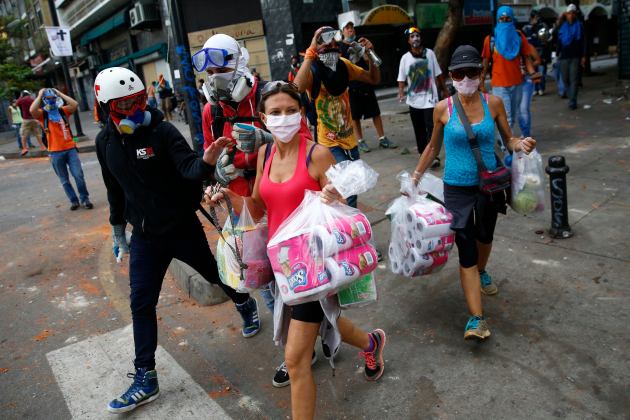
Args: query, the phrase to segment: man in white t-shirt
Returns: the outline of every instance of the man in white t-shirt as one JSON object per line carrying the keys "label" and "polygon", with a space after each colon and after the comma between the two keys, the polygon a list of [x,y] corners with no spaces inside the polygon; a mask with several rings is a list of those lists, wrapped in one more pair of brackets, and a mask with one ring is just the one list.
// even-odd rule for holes
{"label": "man in white t-shirt", "polygon": [[[440,99],[438,95],[438,84],[443,97],[449,96],[439,64],[433,51],[422,46],[420,31],[417,27],[411,27],[405,31],[411,50],[401,57],[397,81],[399,86],[398,98],[401,103],[405,98],[410,110],[410,115],[417,143],[418,153],[422,154],[430,139],[433,128],[433,109]],[[439,166],[440,162],[437,158],[433,163],[433,167]]]}

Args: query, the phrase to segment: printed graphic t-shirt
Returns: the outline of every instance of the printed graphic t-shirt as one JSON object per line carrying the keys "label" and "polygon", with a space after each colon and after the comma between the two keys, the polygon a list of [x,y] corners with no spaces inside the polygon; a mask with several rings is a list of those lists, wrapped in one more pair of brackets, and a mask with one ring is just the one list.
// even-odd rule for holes
{"label": "printed graphic t-shirt", "polygon": [[439,98],[435,79],[442,74],[434,52],[430,49],[426,48],[426,58],[418,57],[414,57],[409,51],[401,57],[397,82],[407,82],[406,102],[409,106],[418,109],[434,108],[438,102]]}
{"label": "printed graphic t-shirt", "polygon": [[[49,119],[48,122],[48,132],[45,134],[48,142],[48,151],[51,152],[65,151],[76,147],[71,131],[62,118],[59,122],[54,122]],[[69,106],[63,106],[59,111],[65,113],[67,119],[69,119],[71,112],[69,112]],[[38,120],[43,130],[44,126],[44,117],[43,114]]]}
{"label": "printed graphic t-shirt", "polygon": [[[333,96],[328,93],[322,82],[319,94],[315,101],[315,106],[318,120],[317,133],[318,138],[317,142],[322,145],[328,147],[332,147],[339,146],[347,151],[357,146],[357,140],[353,130],[351,113],[348,90],[338,96]],[[350,81],[357,80],[361,73],[367,72],[365,70],[355,65],[344,58],[340,58],[341,62],[345,64],[347,68]],[[310,95],[312,84],[312,73],[309,77],[307,90]]]}

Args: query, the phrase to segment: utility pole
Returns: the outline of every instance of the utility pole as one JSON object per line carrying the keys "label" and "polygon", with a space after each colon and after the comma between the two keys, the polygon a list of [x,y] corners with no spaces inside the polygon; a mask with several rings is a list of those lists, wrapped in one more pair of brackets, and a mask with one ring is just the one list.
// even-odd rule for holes
{"label": "utility pole", "polygon": [[[78,101],[78,98],[75,97],[70,76],[67,63],[67,57],[63,56],[61,58],[63,72],[66,85],[68,89],[68,96]],[[74,112],[74,118],[76,130],[76,137],[84,137],[85,135],[82,130],[79,109]],[[59,26],[59,22],[58,18],[57,11],[54,4],[54,0],[48,0],[49,7],[54,26]],[[70,36],[69,32],[67,35]]]}
{"label": "utility pole", "polygon": [[184,92],[184,97],[191,135],[193,142],[193,149],[199,154],[203,153],[203,146],[204,142],[202,124],[202,111],[200,105],[194,70],[192,66],[190,48],[183,13],[182,7],[179,0],[171,0],[171,25],[175,41],[175,52],[179,62],[180,78],[182,84],[181,88]]}

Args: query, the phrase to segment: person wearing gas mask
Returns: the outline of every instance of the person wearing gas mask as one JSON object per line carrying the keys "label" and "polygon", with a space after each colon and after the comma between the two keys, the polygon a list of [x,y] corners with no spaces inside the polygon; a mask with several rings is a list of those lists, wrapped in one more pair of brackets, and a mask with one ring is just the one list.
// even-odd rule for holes
{"label": "person wearing gas mask", "polygon": [[[255,177],[258,148],[263,144],[271,142],[272,138],[270,133],[262,129],[263,125],[256,111],[261,95],[261,91],[266,82],[257,81],[248,67],[249,55],[247,49],[241,47],[235,39],[225,34],[215,34],[207,40],[202,49],[192,56],[193,66],[197,72],[207,72],[207,78],[202,88],[208,101],[202,112],[202,121],[205,149],[218,140],[227,140],[228,146],[221,155],[217,163],[214,176],[219,183],[242,196],[250,196]],[[309,132],[305,122],[302,129]]]}
{"label": "person wearing gas mask", "polygon": [[[432,50],[423,46],[420,31],[417,27],[411,27],[404,31],[411,50],[401,57],[397,79],[398,83],[398,98],[400,102],[406,99],[415,136],[418,153],[422,154],[431,136],[433,128],[433,110],[439,100],[438,91],[438,86],[443,97],[449,96],[440,67],[435,54]],[[441,164],[437,156],[431,167],[437,167]]]}
{"label": "person wearing gas mask", "polygon": [[[370,56],[366,55],[369,66],[369,71],[364,69],[341,57],[340,43],[342,39],[341,31],[325,25],[316,31],[306,52],[304,61],[294,81],[300,92],[306,91],[311,100],[315,105],[317,117],[316,137],[318,143],[329,148],[337,162],[359,159],[359,148],[353,125],[348,87],[350,81],[357,81],[374,85],[380,81],[380,70],[374,65]],[[366,51],[373,48],[371,42],[365,38],[360,38],[359,43]],[[357,202],[357,196],[352,196],[347,199],[348,205],[356,208]]]}
{"label": "person wearing gas mask", "polygon": [[[164,276],[172,259],[176,258],[190,265],[208,281],[218,285],[234,303],[243,320],[242,334],[248,338],[260,330],[256,300],[245,293],[239,293],[220,282],[216,262],[211,252],[202,226],[196,215],[202,196],[202,181],[210,176],[223,147],[227,146],[227,139],[220,139],[206,149],[201,159],[194,153],[184,138],[172,124],[164,121],[160,111],[146,106],[147,96],[143,83],[136,74],[126,68],[115,67],[102,70],[96,77],[94,87],[96,99],[107,114],[107,124],[96,138],[97,156],[100,164],[110,206],[110,222],[112,229],[114,254],[119,262],[124,252],[129,252],[130,298],[135,348],[133,383],[124,393],[109,403],[108,411],[115,413],[125,412],[152,401],[160,395],[155,364],[155,352],[157,345],[157,325],[156,308]],[[125,234],[126,222],[133,226],[131,241],[128,246]]]}
{"label": "person wearing gas mask", "polygon": [[[389,148],[394,149],[398,147],[394,142],[388,139],[385,135],[378,101],[372,85],[357,81],[351,81],[349,84],[349,95],[353,126],[358,140],[358,145],[360,152],[366,153],[372,151],[363,138],[363,133],[361,125],[361,119],[372,119],[378,138],[380,148]],[[364,69],[370,69],[364,57],[367,50],[358,42],[354,25],[352,21],[343,22],[341,28],[344,37],[343,42],[339,43],[342,56]]]}
{"label": "person wearing gas mask", "polygon": [[[38,120],[47,138],[50,160],[54,170],[60,180],[64,190],[71,204],[70,210],[75,211],[81,206],[87,209],[92,209],[93,205],[89,199],[89,193],[87,189],[81,164],[68,119],[77,110],[78,104],[75,100],[53,88],[40,89],[37,97],[30,106],[30,112],[33,117]],[[79,194],[79,198],[69,180],[68,170],[73,175]]]}

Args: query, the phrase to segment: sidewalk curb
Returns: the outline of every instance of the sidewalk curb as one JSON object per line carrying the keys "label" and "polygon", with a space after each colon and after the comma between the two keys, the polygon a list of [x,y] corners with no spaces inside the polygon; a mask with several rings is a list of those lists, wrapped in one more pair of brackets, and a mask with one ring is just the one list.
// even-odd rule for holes
{"label": "sidewalk curb", "polygon": [[[31,151],[25,156],[21,156],[19,152],[14,152],[1,154],[0,156],[4,157],[4,159],[12,159],[33,158],[37,158],[44,157],[48,156],[48,152],[36,150],[35,151]],[[87,153],[96,151],[96,146],[93,144],[88,145],[81,147],[77,147],[78,153]]]}
{"label": "sidewalk curb", "polygon": [[173,276],[179,288],[198,304],[202,306],[210,306],[222,303],[230,299],[220,287],[205,280],[201,275],[188,265],[174,258],[169,266],[169,271]]}

